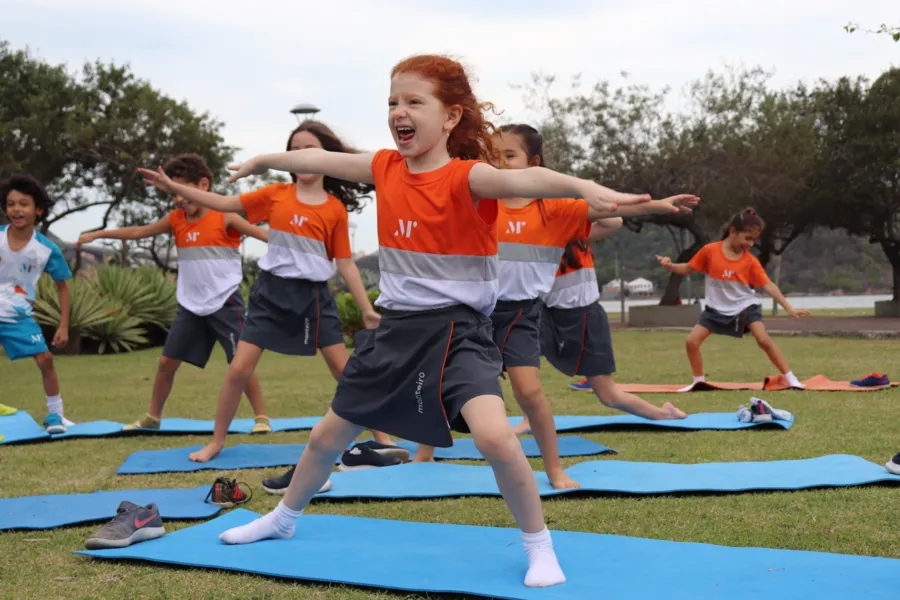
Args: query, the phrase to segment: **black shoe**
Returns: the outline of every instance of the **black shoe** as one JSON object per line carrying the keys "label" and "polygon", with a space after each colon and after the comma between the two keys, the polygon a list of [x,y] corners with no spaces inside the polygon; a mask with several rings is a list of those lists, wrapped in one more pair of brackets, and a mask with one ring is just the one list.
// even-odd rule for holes
{"label": "black shoe", "polygon": [[143,507],[124,500],[117,509],[117,516],[85,541],[85,547],[93,550],[97,549],[120,548],[127,547],[134,543],[158,538],[166,533],[157,507],[154,503]]}
{"label": "black shoe", "polygon": [[[284,495],[292,479],[296,467],[291,467],[288,471],[279,477],[275,478],[268,478],[263,480],[262,486],[265,491],[271,494],[280,495]],[[320,489],[318,493],[326,492],[330,490],[333,484],[330,478]]]}
{"label": "black shoe", "polygon": [[355,444],[358,446],[365,446],[373,450],[382,456],[386,456],[392,458],[397,458],[404,462],[410,461],[410,453],[407,449],[394,445],[390,445],[382,444],[374,440],[369,440]]}
{"label": "black shoe", "polygon": [[374,449],[371,445],[374,442],[363,442],[355,445],[343,453],[339,467],[339,471],[350,471],[371,468],[399,465],[403,462],[400,458],[388,456]]}
{"label": "black shoe", "polygon": [[249,502],[252,497],[252,491],[247,484],[243,484],[248,488],[246,493],[238,486],[242,485],[234,479],[228,479],[224,477],[219,477],[211,487],[205,500],[211,504],[227,508],[231,508],[240,504]]}
{"label": "black shoe", "polygon": [[900,475],[900,453],[897,453],[885,466],[887,470],[896,475]]}

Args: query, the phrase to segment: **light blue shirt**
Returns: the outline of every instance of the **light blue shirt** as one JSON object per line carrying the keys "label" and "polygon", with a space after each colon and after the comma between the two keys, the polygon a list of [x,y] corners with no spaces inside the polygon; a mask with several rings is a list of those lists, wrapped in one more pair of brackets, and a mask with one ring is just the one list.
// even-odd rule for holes
{"label": "light blue shirt", "polygon": [[0,225],[0,322],[14,323],[21,319],[31,317],[36,294],[37,284],[42,273],[46,271],[54,281],[61,281],[72,277],[72,273],[59,247],[40,232],[35,231],[30,241],[19,251],[13,252],[10,248],[7,236],[9,225]]}

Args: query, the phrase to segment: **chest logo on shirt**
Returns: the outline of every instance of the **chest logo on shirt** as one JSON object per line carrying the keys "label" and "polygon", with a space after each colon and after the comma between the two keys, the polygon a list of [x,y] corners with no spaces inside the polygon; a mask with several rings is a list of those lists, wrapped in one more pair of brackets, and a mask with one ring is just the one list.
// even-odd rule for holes
{"label": "chest logo on shirt", "polygon": [[508,226],[506,232],[508,234],[521,234],[522,230],[526,224],[526,222],[518,221],[508,221]]}
{"label": "chest logo on shirt", "polygon": [[299,228],[303,226],[303,224],[309,219],[305,216],[299,216],[295,214],[292,217],[291,221],[291,225]]}
{"label": "chest logo on shirt", "polygon": [[36,264],[30,263],[26,263],[22,264],[22,271],[25,273],[31,273],[37,266]]}
{"label": "chest logo on shirt", "polygon": [[403,237],[410,238],[413,228],[418,226],[417,221],[398,219],[399,224],[399,228],[393,235]]}
{"label": "chest logo on shirt", "polygon": [[723,273],[723,278],[730,279],[734,278],[735,274],[735,272],[731,270],[724,270]]}
{"label": "chest logo on shirt", "polygon": [[199,232],[195,231],[196,232],[187,232],[186,237],[188,242],[195,242],[198,240],[199,236]]}

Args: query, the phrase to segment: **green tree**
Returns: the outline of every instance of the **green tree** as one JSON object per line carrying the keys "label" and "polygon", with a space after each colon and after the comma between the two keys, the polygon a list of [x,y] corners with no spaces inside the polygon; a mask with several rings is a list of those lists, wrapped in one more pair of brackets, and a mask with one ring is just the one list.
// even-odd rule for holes
{"label": "green tree", "polygon": [[[864,30],[868,33],[881,34],[886,34],[892,37],[892,39],[896,42],[900,41],[900,24],[891,26],[884,23],[882,23],[877,30]],[[860,29],[859,25],[856,23],[848,23],[844,28],[849,34]]]}
{"label": "green tree", "polygon": [[871,242],[879,244],[891,265],[893,274],[893,302],[900,302],[900,68],[884,72],[870,87],[864,78],[855,79],[843,78],[834,84],[821,83],[817,92],[821,136],[824,142],[818,158],[817,179],[815,186],[822,224],[834,228],[842,228],[855,235],[866,235]]}

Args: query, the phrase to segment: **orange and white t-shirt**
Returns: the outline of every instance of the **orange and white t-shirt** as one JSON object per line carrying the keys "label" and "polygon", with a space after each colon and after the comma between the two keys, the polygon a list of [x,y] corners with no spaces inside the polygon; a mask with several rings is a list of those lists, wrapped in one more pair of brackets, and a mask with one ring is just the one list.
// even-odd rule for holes
{"label": "orange and white t-shirt", "polygon": [[706,274],[706,301],[708,306],[728,316],[736,315],[758,302],[754,289],[766,285],[770,280],[758,259],[749,252],[744,252],[736,261],[726,257],[723,246],[724,242],[714,242],[706,245],[688,262],[695,270]]}
{"label": "orange and white t-shirt", "polygon": [[565,247],[570,240],[576,237],[584,230],[589,208],[586,201],[573,199],[555,199],[542,202],[534,201],[521,208],[510,208],[501,201],[498,206],[499,278],[499,299],[510,301],[534,299],[545,296],[551,289]]}
{"label": "orange and white t-shirt", "polygon": [[375,304],[390,310],[418,311],[465,304],[488,316],[493,311],[498,295],[498,246],[496,228],[497,200],[480,200],[476,206],[469,191],[468,175],[477,161],[456,159],[434,171],[416,174],[409,172],[405,159],[395,150],[380,150],[373,157],[372,170],[376,187],[381,295]]}
{"label": "orange and white t-shirt", "polygon": [[239,249],[241,237],[238,232],[226,226],[224,213],[208,210],[201,218],[190,222],[180,208],[169,213],[169,224],[175,240],[179,264],[176,297],[179,304],[196,315],[204,316],[218,311],[238,288],[242,280],[242,267]]}
{"label": "orange and white t-shirt", "polygon": [[[547,307],[565,309],[582,308],[598,302],[600,298],[600,292],[593,257],[588,243],[583,251],[576,246],[574,249],[575,267],[566,266],[565,270],[561,260],[550,292],[544,298],[544,302]],[[591,230],[591,223],[585,223],[579,235],[572,239],[587,239]]]}
{"label": "orange and white t-shirt", "polygon": [[329,194],[327,202],[316,206],[299,201],[294,183],[276,183],[240,196],[246,216],[251,223],[267,222],[269,226],[269,236],[266,254],[259,261],[260,268],[278,277],[323,282],[328,280],[335,275],[334,259],[352,258],[349,237],[349,220],[345,206],[335,197]]}

